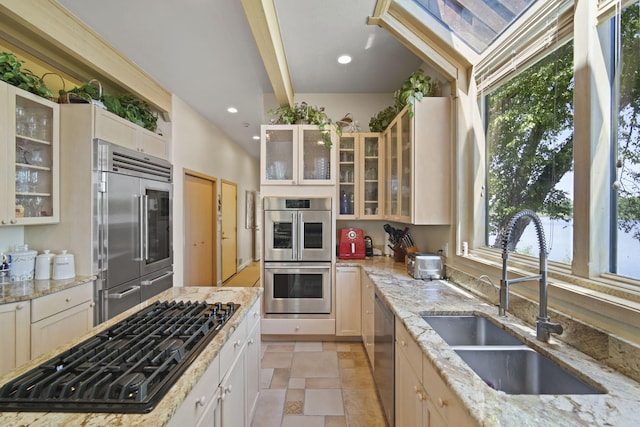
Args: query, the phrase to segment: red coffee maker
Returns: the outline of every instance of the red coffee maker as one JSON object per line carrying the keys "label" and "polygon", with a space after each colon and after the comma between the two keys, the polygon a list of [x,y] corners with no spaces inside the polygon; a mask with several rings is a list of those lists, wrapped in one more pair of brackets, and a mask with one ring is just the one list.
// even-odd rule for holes
{"label": "red coffee maker", "polygon": [[364,233],[362,229],[352,228],[340,229],[340,232],[338,258],[343,259],[365,259],[365,252]]}

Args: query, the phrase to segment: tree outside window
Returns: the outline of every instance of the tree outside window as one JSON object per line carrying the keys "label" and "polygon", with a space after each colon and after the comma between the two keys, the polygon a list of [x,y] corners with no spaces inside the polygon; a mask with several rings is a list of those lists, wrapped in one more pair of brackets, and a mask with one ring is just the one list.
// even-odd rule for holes
{"label": "tree outside window", "polygon": [[[550,229],[545,226],[545,232],[551,244],[549,259],[570,263],[572,251],[572,221],[573,113],[573,42],[568,42],[538,62],[490,93],[487,97],[488,193],[488,216],[489,246],[500,247],[506,227],[512,215],[523,209],[530,209],[538,213]],[[524,217],[513,231],[509,249],[537,255],[537,243],[526,239],[525,229],[530,220]],[[565,249],[554,253],[554,244]]]}

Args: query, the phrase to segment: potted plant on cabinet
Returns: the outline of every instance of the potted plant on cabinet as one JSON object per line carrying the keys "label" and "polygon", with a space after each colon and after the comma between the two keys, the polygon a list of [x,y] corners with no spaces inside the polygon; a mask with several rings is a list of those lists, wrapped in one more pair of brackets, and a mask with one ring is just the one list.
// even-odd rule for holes
{"label": "potted plant on cabinet", "polygon": [[275,117],[270,121],[274,124],[306,124],[317,125],[322,134],[322,136],[325,146],[330,149],[332,146],[331,134],[328,127],[333,126],[338,136],[342,136],[342,130],[337,126],[333,122],[324,111],[324,107],[318,107],[309,105],[305,102],[301,102],[293,105],[286,105],[273,110],[268,111],[269,115]]}
{"label": "potted plant on cabinet", "polygon": [[46,86],[41,78],[33,74],[30,70],[22,68],[24,61],[20,61],[14,54],[6,52],[0,52],[0,80],[24,90],[50,100],[54,98],[50,89]]}

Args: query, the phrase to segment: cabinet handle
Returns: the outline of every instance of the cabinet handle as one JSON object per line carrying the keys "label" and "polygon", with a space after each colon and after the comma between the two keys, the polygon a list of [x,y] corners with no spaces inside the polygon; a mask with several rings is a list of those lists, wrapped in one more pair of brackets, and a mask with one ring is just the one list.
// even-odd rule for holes
{"label": "cabinet handle", "polygon": [[17,222],[17,220],[15,219],[13,219],[11,220],[10,221],[11,224],[16,224]]}
{"label": "cabinet handle", "polygon": [[4,219],[0,221],[0,224],[4,225],[7,224],[6,219],[5,221]]}
{"label": "cabinet handle", "polygon": [[253,313],[254,317],[260,316],[259,315],[259,314],[257,311],[255,313],[254,311],[254,315]]}
{"label": "cabinet handle", "polygon": [[25,307],[24,306],[23,304],[19,304],[16,306],[16,310],[21,310]]}
{"label": "cabinet handle", "polygon": [[200,399],[196,400],[195,405],[196,407],[201,406],[205,406],[206,396],[202,396]]}
{"label": "cabinet handle", "polygon": [[448,404],[447,400],[446,400],[441,397],[439,397],[438,400],[438,404],[441,408],[444,407],[448,406]]}
{"label": "cabinet handle", "polygon": [[241,345],[241,344],[240,340],[236,340],[238,341],[234,342],[234,347],[237,347]]}
{"label": "cabinet handle", "polygon": [[295,331],[299,331],[300,330],[300,326],[297,325],[295,328]]}
{"label": "cabinet handle", "polygon": [[225,388],[225,392],[226,394],[230,394],[232,390],[232,385],[230,385]]}
{"label": "cabinet handle", "polygon": [[248,342],[249,345],[250,343],[250,345],[254,343],[254,339],[250,339]]}
{"label": "cabinet handle", "polygon": [[95,307],[95,302],[91,302],[89,306],[92,308]]}
{"label": "cabinet handle", "polygon": [[400,343],[402,347],[407,347],[407,345],[405,341],[403,340],[401,340]]}
{"label": "cabinet handle", "polygon": [[71,298],[69,297],[68,297],[64,300],[68,303],[71,302]]}

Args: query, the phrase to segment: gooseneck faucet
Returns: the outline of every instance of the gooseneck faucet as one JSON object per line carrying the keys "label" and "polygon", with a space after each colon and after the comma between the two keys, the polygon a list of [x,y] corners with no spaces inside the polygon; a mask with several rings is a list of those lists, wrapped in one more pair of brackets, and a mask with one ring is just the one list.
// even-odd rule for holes
{"label": "gooseneck faucet", "polygon": [[[548,342],[551,333],[562,334],[563,330],[562,326],[557,323],[552,323],[547,313],[548,286],[547,279],[547,257],[546,242],[544,232],[541,221],[534,211],[526,209],[517,213],[511,218],[502,242],[502,275],[500,283],[500,295],[499,316],[505,316],[509,306],[509,286],[514,284],[532,280],[539,279],[539,314],[536,321],[536,336],[538,340]],[[524,217],[529,217],[533,222],[535,226],[538,240],[539,250],[539,274],[530,276],[513,279],[508,279],[507,266],[509,255],[508,245],[511,239],[511,235],[518,221]]]}

